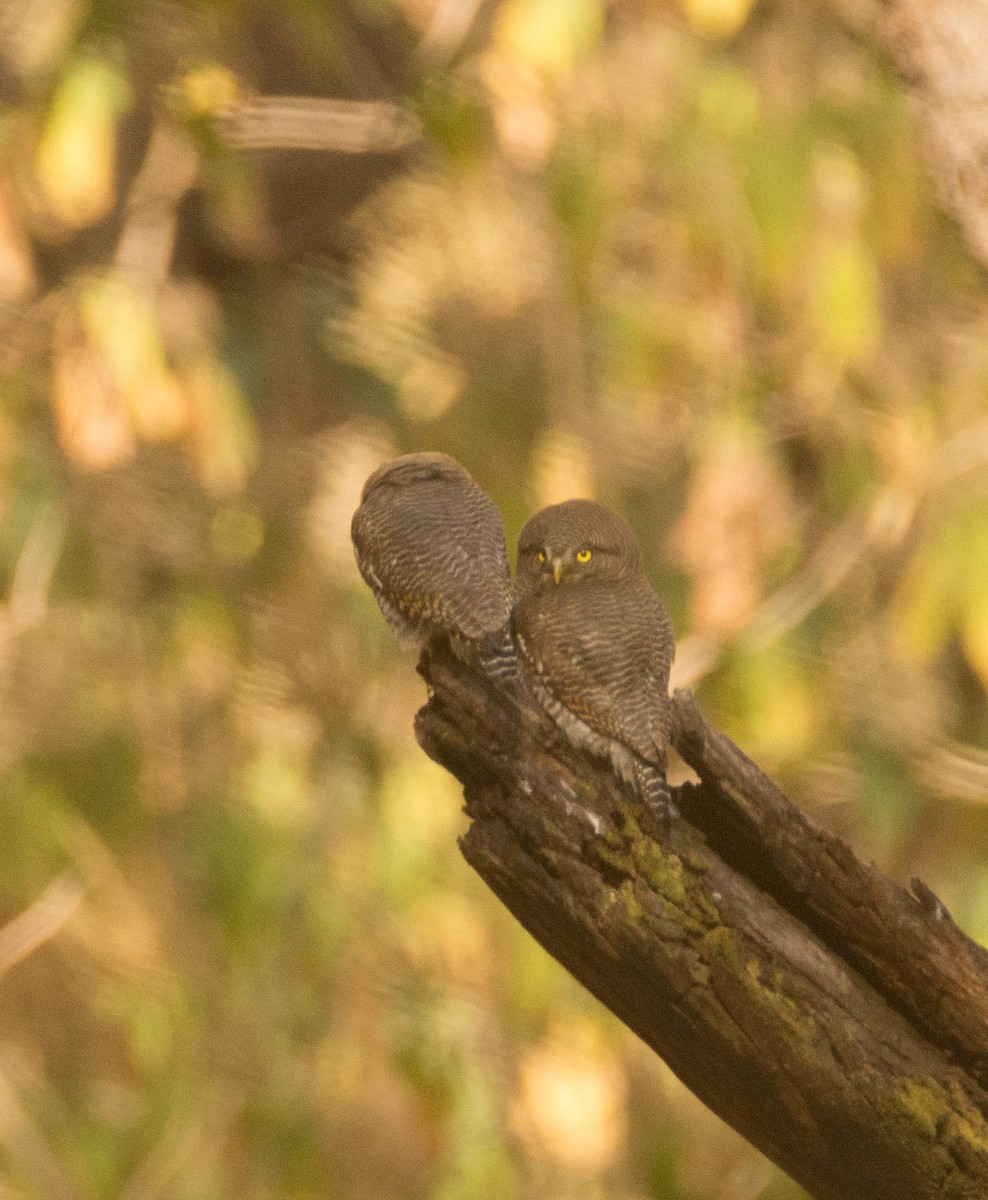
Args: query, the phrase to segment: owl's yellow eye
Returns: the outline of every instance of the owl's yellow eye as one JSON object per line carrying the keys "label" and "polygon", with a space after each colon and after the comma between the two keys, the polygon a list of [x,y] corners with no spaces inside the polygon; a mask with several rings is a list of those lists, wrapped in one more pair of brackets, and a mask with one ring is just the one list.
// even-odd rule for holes
{"label": "owl's yellow eye", "polygon": [[581,564],[589,562],[592,557],[592,551],[588,548],[580,549],[576,554],[576,560]]}
{"label": "owl's yellow eye", "polygon": [[537,561],[541,564],[546,561],[546,556],[545,552],[540,550],[537,554]]}

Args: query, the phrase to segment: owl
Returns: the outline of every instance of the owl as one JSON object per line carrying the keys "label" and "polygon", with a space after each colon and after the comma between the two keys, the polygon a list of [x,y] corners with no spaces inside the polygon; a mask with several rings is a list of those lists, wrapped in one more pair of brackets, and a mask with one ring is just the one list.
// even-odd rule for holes
{"label": "owl", "polygon": [[367,480],[350,528],[358,566],[392,629],[403,639],[425,645],[435,634],[445,635],[460,654],[475,648],[481,659],[504,666],[506,658],[512,658],[509,625],[511,587],[502,522],[495,504],[454,458],[438,452],[407,454],[381,466]]}
{"label": "owl", "polygon": [[670,726],[669,677],[674,651],[674,635],[668,615],[645,576],[640,550],[626,521],[601,504],[587,500],[571,500],[539,511],[522,529],[519,540],[512,627],[522,669],[541,702],[573,743],[597,756],[609,758],[619,777],[633,786],[642,801],[667,813],[671,809],[665,777],[666,753]]}

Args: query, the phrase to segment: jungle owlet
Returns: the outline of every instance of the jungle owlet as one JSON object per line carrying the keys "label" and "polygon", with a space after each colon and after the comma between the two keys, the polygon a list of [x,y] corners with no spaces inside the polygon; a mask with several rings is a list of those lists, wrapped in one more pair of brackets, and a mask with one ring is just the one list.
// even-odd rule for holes
{"label": "jungle owlet", "polygon": [[402,638],[424,644],[436,633],[447,635],[458,652],[475,645],[481,659],[502,662],[509,646],[510,583],[502,521],[494,503],[456,460],[438,451],[405,455],[383,465],[367,479],[350,528],[358,566],[393,630]]}
{"label": "jungle owlet", "polygon": [[519,539],[513,627],[522,666],[537,695],[572,742],[594,754],[609,757],[619,777],[632,784],[643,801],[666,809],[670,806],[665,770],[670,715],[668,681],[675,648],[670,619],[644,574],[640,551],[627,521],[597,502],[573,500],[543,509],[524,526]]}

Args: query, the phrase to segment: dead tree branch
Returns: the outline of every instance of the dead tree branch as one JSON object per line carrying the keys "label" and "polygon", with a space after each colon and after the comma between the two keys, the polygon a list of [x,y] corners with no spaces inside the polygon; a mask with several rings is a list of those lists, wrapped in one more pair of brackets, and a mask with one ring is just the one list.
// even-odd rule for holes
{"label": "dead tree branch", "polygon": [[921,886],[912,897],[806,819],[735,746],[705,723],[689,693],[677,695],[675,743],[702,779],[677,791],[683,815],[661,839],[648,814],[623,795],[606,767],[572,749],[519,685],[501,687],[439,647],[432,647],[420,665],[432,693],[416,724],[422,747],[462,781],[472,825],[461,844],[466,858],[531,934],[611,1010],[660,1054],[692,1091],[820,1200],[956,1200],[988,1196],[988,1094],[984,1091],[986,959]]}

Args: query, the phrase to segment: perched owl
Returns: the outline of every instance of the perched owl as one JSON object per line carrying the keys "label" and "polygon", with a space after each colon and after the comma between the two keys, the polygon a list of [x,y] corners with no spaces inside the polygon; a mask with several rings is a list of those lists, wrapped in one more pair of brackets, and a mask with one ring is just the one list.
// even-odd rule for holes
{"label": "perched owl", "polygon": [[358,566],[393,630],[402,638],[424,644],[436,633],[446,634],[459,652],[473,645],[482,660],[503,663],[509,652],[510,581],[502,522],[494,503],[455,459],[437,452],[404,455],[380,467],[365,483],[360,504],[354,515],[351,532]]}
{"label": "perched owl", "polygon": [[668,681],[675,648],[670,619],[644,574],[640,551],[627,521],[597,502],[573,500],[543,509],[527,523],[520,534],[512,624],[521,664],[537,695],[572,742],[595,755],[609,757],[618,775],[635,787],[641,799],[668,812],[670,805],[665,770],[670,715]]}

